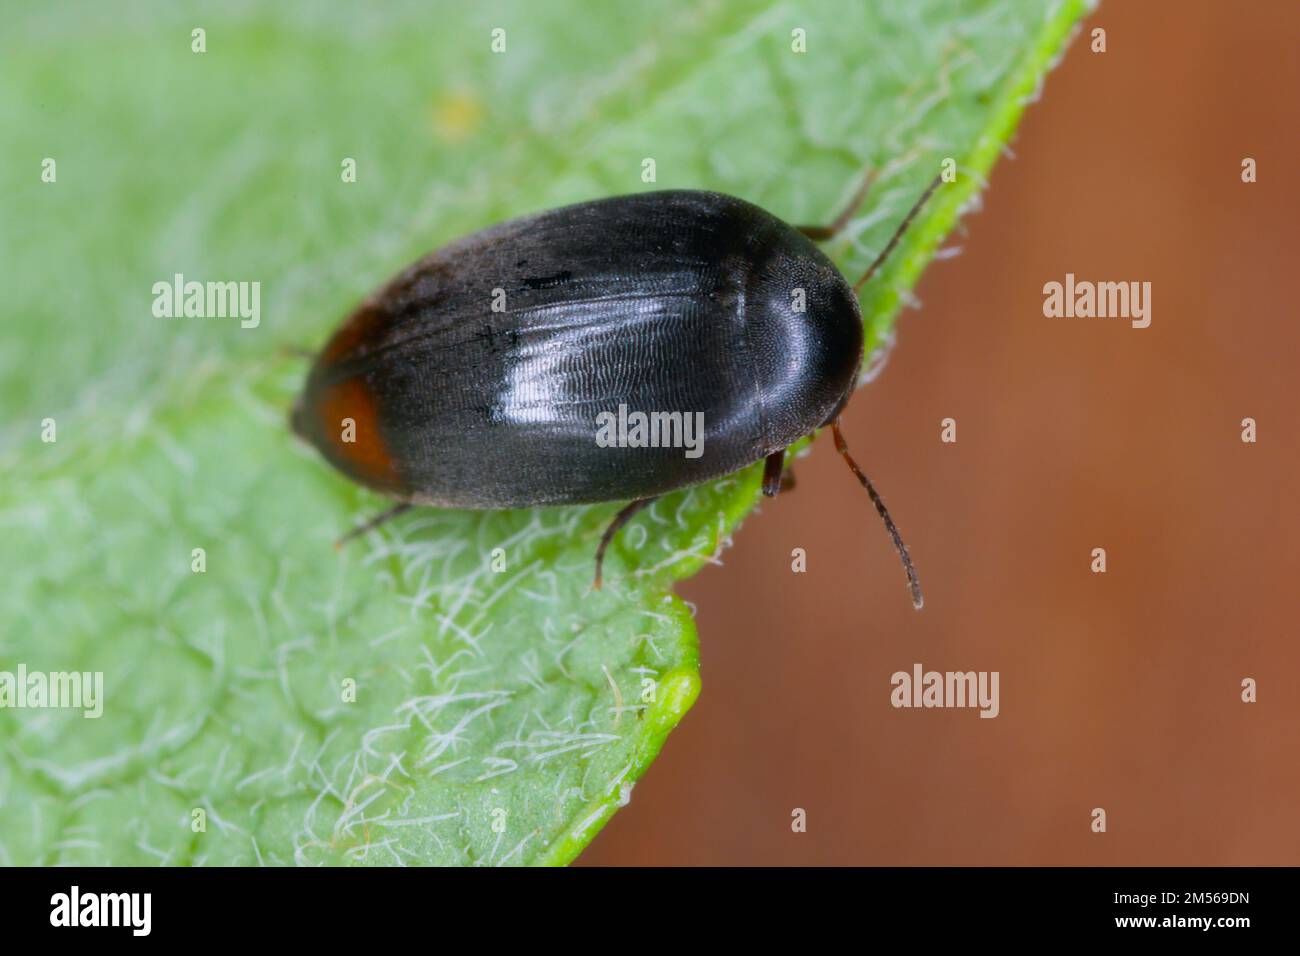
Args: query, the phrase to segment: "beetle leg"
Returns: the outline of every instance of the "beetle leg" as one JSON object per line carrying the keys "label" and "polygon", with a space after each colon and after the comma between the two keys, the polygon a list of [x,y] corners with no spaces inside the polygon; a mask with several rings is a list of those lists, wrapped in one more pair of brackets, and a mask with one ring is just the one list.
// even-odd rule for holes
{"label": "beetle leg", "polygon": [[594,590],[600,590],[602,586],[602,571],[604,555],[610,543],[619,530],[638,512],[655,501],[658,496],[632,501],[619,511],[604,532],[596,551],[596,561],[595,576],[593,586]]}
{"label": "beetle leg", "polygon": [[762,488],[763,494],[768,497],[774,497],[786,487],[783,478],[784,450],[769,454],[765,460]]}
{"label": "beetle leg", "polygon": [[814,241],[828,241],[837,237],[847,225],[862,203],[877,175],[875,168],[867,170],[861,184],[847,205],[829,225],[819,226],[796,226],[797,230]]}
{"label": "beetle leg", "polygon": [[364,533],[380,525],[412,508],[412,504],[408,502],[402,502],[378,514],[345,534],[335,541],[335,549],[341,548],[345,544]]}

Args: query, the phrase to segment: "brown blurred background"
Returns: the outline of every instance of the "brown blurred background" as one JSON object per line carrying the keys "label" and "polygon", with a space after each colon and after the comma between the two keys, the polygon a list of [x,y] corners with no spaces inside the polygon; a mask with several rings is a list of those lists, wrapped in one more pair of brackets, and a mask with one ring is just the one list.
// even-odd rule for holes
{"label": "brown blurred background", "polygon": [[[930,267],[917,292],[924,305],[901,316],[897,346],[881,378],[858,393],[845,418],[847,438],[888,501],[919,565],[928,605],[912,611],[897,560],[864,494],[824,436],[796,467],[798,487],[751,517],[724,558],[682,588],[698,609],[705,690],[622,810],[581,859],[589,864],[1300,864],[1300,711],[1295,607],[1300,566],[1300,462],[1293,419],[1300,409],[1296,245],[1300,4],[1275,0],[1246,4],[1167,1],[1102,4],[1026,116],[1009,158],[997,164],[984,204],[949,241],[963,252]],[[890,706],[890,675],[919,661],[929,670],[1000,670],[1001,716],[981,721],[974,710],[896,710]],[[1151,281],[1152,327],[1138,331],[1123,320],[1044,318],[1042,285],[1069,272],[1082,279]],[[1091,53],[1087,29],[1106,27],[1108,52]],[[957,444],[940,443],[940,419],[957,419]],[[1092,548],[1107,548],[1108,573],[1090,573]],[[1257,419],[1259,443],[1242,444],[1240,420]],[[790,572],[791,548],[807,549],[808,573]],[[1242,678],[1258,680],[1258,704],[1241,703]],[[1241,160],[1258,160],[1258,183],[1241,183]],[[1090,832],[1092,808],[1106,808],[1108,832]],[[794,807],[807,810],[807,833],[791,832]]]}

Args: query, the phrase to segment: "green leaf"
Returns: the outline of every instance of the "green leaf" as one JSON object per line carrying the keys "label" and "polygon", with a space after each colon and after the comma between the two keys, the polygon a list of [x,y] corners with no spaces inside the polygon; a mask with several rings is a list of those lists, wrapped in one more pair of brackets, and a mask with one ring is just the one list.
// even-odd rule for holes
{"label": "green leaf", "polygon": [[[652,188],[701,187],[739,194],[791,221],[826,221],[850,193],[865,163],[880,167],[880,181],[849,233],[829,248],[848,276],[857,276],[946,156],[958,161],[959,179],[940,191],[863,299],[871,347],[888,334],[901,301],[989,169],[1087,2],[928,0],[895,4],[537,4],[359,7],[339,21],[305,0],[279,5],[39,7],[9,17],[0,45],[0,154],[5,157],[0,265],[7,307],[0,393],[8,412],[2,438],[0,672],[103,672],[102,717],[68,709],[0,707],[0,863],[328,863],[540,864],[569,862],[621,804],[700,691],[695,626],[671,585],[713,559],[758,497],[759,469],[663,499],[624,530],[607,560],[605,591],[589,591],[596,538],[619,505],[505,513],[415,512],[339,552],[331,540],[384,504],[349,484],[291,438],[285,419],[306,367],[285,348],[318,344],[360,296],[429,248],[500,219],[585,198]],[[179,272],[191,279],[261,281],[261,325],[245,330],[236,319],[154,317],[152,285]],[[642,158],[656,159],[658,183],[641,183]],[[506,28],[507,52],[489,51],[492,28]],[[807,53],[791,52],[792,29],[806,30]],[[357,182],[341,181],[343,158],[357,160]],[[193,28],[205,29],[206,53],[191,52]],[[41,182],[43,158],[56,160],[56,182]],[[55,419],[57,442],[40,441],[44,418]]]}

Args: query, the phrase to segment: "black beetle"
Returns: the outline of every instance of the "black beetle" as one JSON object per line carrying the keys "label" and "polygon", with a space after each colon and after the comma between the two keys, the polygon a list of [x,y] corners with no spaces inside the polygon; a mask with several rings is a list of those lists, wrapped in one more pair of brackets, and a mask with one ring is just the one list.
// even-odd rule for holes
{"label": "black beetle", "polygon": [[[508,221],[455,241],[415,263],[361,303],[317,356],[292,417],[293,428],[348,477],[401,502],[345,537],[343,541],[416,504],[459,509],[502,509],[632,500],[608,526],[597,549],[595,587],[600,587],[603,553],[620,526],[659,495],[724,476],[765,459],[764,494],[779,492],[785,449],[819,428],[832,424],[837,448],[868,491],[902,558],[915,606],[923,603],[915,571],[884,504],[848,452],[837,424],[861,365],[864,332],[856,292],[883,261],[940,180],[931,183],[862,279],[852,287],[813,242],[837,235],[860,203],[873,177],[868,173],[849,206],[829,227],[792,227],[759,207],[731,196],[705,191],[650,192],[587,202]],[[703,415],[705,436],[696,458],[662,444],[598,444],[598,416],[628,409],[661,416],[659,423],[672,430],[671,414]]]}

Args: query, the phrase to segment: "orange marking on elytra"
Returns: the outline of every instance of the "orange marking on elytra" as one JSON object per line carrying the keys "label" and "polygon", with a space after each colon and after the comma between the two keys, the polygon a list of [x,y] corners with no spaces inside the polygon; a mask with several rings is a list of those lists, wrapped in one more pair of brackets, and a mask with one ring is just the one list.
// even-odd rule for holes
{"label": "orange marking on elytra", "polygon": [[[317,399],[323,434],[327,437],[330,451],[342,467],[367,484],[389,490],[398,488],[400,483],[394,460],[385,443],[379,427],[376,402],[363,379],[349,378],[325,387]],[[344,441],[346,419],[352,419],[351,441]]]}

